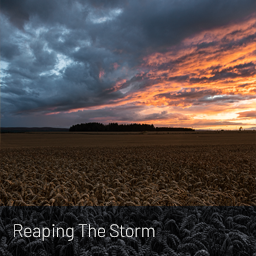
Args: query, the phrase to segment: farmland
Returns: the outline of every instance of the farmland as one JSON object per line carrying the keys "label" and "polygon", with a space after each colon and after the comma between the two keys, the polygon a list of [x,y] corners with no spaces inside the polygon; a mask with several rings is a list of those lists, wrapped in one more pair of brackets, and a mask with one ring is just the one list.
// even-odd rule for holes
{"label": "farmland", "polygon": [[256,197],[255,132],[206,132],[184,133],[126,133],[121,134],[93,133],[52,133],[2,134],[1,142],[0,205],[100,205],[120,205],[152,206],[219,205],[231,206],[248,205],[256,205]]}

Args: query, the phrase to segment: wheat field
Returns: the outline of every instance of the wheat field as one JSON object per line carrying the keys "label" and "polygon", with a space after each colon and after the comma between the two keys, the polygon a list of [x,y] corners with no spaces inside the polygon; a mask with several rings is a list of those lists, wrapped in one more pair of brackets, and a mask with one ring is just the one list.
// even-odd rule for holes
{"label": "wheat field", "polygon": [[104,147],[41,147],[19,148],[1,148],[0,195],[0,205],[31,206],[104,206],[112,205],[121,206],[199,206],[203,205],[226,206],[256,205],[256,185],[255,144],[209,145],[179,146],[175,145],[163,146],[154,146]]}

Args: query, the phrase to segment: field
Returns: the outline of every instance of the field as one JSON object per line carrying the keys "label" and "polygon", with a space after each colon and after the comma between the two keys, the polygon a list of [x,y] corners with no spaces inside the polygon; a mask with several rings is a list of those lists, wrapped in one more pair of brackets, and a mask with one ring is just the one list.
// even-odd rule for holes
{"label": "field", "polygon": [[203,131],[199,132],[145,132],[147,133],[139,132],[117,132],[119,133],[111,132],[108,133],[104,132],[75,132],[71,133],[67,132],[52,132],[41,133],[37,132],[25,133],[5,133],[1,134],[1,149],[7,148],[36,147],[117,147],[124,146],[122,147],[133,146],[164,146],[175,145],[179,146],[181,145],[188,146],[186,145],[197,146],[206,145],[208,146],[213,145],[256,144],[256,131],[246,131],[240,132],[236,131],[230,132],[226,131],[222,132],[212,132]]}
{"label": "field", "polygon": [[2,134],[1,139],[0,205],[100,205],[117,205],[154,206],[223,205],[227,206],[256,205],[256,157],[255,132],[206,132],[184,133],[125,133],[121,134],[91,133],[48,133]]}

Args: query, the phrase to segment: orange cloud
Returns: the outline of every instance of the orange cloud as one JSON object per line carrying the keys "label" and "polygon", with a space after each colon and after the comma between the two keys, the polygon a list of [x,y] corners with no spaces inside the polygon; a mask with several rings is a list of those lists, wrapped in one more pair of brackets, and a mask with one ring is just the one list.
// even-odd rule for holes
{"label": "orange cloud", "polygon": [[256,111],[254,110],[250,111],[247,111],[236,113],[239,114],[238,118],[244,118],[248,119],[249,118],[256,119]]}
{"label": "orange cloud", "polygon": [[[184,40],[181,45],[175,46],[165,53],[155,53],[144,58],[142,68],[148,68],[149,72],[143,78],[151,81],[155,81],[154,85],[142,91],[138,91],[133,94],[133,99],[146,105],[157,106],[165,105],[171,108],[175,105],[175,109],[179,114],[184,107],[188,113],[190,108],[195,111],[195,106],[198,106],[198,110],[192,113],[204,113],[206,119],[213,114],[216,116],[221,113],[234,115],[234,108],[238,110],[241,102],[243,102],[243,108],[246,109],[246,102],[247,100],[249,109],[251,104],[255,104],[256,80],[256,18],[254,17],[249,20],[241,24],[237,24],[209,31],[205,31],[191,38]],[[250,116],[239,115],[246,120],[253,117]],[[221,120],[215,121],[220,124]]]}
{"label": "orange cloud", "polygon": [[[111,89],[107,89],[106,93],[115,93],[120,92],[123,96],[105,104],[94,107],[72,110],[68,112],[90,109],[98,109],[121,106],[128,104],[145,107],[145,113],[140,115],[136,120],[145,123],[153,123],[157,125],[180,126],[219,129],[223,127],[231,128],[241,124],[244,128],[253,126],[253,118],[255,118],[255,111],[251,111],[256,105],[256,16],[252,17],[240,24],[234,24],[216,29],[205,31],[186,39],[178,45],[171,47],[165,52],[156,52],[144,57],[134,76],[128,77],[129,72],[123,77],[114,82]],[[115,70],[120,66],[115,62],[113,66]],[[118,118],[112,119],[108,121],[119,121]],[[104,75],[104,71],[99,74],[100,78]],[[159,112],[153,112],[157,107]],[[132,116],[128,121],[133,122]]]}

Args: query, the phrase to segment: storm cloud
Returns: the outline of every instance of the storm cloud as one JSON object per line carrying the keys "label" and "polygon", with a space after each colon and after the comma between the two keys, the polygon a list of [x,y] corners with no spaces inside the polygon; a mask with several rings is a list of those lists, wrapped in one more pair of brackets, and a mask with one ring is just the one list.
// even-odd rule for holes
{"label": "storm cloud", "polygon": [[248,101],[247,111],[251,111],[252,105],[255,101],[255,72],[256,4],[254,0],[235,1],[231,0],[190,0],[178,1],[148,0],[144,1],[130,0],[87,0],[38,1],[28,0],[1,0],[0,24],[1,28],[0,50],[1,58],[1,126],[35,126],[70,126],[75,123],[97,121],[106,123],[114,121],[123,122],[147,122],[162,125],[176,125],[179,120],[186,125],[192,124],[199,114],[199,109],[192,113],[189,108],[203,106],[202,113],[208,112],[218,114],[212,109],[213,105],[225,105],[230,110],[231,104]]}

